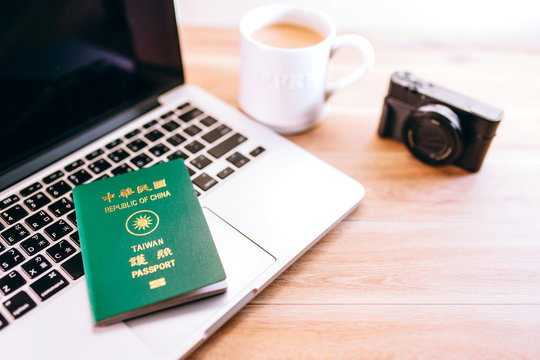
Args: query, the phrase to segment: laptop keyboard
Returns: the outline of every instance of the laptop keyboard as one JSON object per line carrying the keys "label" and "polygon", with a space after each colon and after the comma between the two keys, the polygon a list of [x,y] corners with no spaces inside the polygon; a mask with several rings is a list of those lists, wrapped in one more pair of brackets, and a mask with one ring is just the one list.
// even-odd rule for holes
{"label": "laptop keyboard", "polygon": [[[88,144],[89,153],[68,165],[58,169],[15,194],[0,199],[0,297],[3,309],[0,308],[0,330],[57,294],[84,275],[76,217],[70,191],[74,186],[127,172],[177,158],[183,158],[198,196],[210,191],[220,182],[224,181],[232,174],[265,151],[264,147],[256,146],[247,154],[237,151],[237,147],[247,141],[246,137],[189,103],[185,103],[171,110],[99,148]],[[206,172],[207,167],[219,159],[226,159],[226,164],[215,176]]]}

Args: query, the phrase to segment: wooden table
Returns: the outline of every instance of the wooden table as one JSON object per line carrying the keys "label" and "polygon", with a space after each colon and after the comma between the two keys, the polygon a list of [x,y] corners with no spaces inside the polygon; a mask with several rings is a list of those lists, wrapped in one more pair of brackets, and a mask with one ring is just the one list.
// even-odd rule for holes
{"label": "wooden table", "polygon": [[[292,266],[194,353],[192,358],[217,359],[384,358],[492,358],[540,359],[540,39],[472,38],[464,35],[453,37],[415,37],[368,34],[376,50],[376,67],[364,81],[333,97],[328,121],[309,132],[289,139],[361,182],[368,192],[359,208]],[[437,168],[418,162],[401,143],[378,137],[376,131],[390,74],[397,69],[407,69],[426,79],[503,108],[505,115],[480,173],[471,174],[452,166]],[[234,29],[185,29],[183,33],[183,51],[188,83],[198,84],[236,107],[239,65],[237,33]],[[349,72],[357,59],[355,54],[344,50],[337,58],[331,75],[338,76]]]}

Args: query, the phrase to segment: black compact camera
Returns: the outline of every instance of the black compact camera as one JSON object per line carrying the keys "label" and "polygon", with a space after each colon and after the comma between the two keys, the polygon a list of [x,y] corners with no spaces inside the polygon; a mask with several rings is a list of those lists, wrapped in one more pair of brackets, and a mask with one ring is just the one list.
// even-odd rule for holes
{"label": "black compact camera", "polygon": [[454,164],[474,173],[479,170],[481,166],[497,128],[503,116],[503,111],[465,96],[423,80],[408,72],[394,72],[391,78],[388,93],[385,99],[378,131],[380,137],[388,137],[404,143],[414,156],[428,164],[435,165]]}

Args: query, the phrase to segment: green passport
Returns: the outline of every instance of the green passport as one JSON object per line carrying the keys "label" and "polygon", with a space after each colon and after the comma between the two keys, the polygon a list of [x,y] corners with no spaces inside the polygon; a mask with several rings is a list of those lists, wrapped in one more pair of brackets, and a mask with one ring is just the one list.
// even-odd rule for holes
{"label": "green passport", "polygon": [[85,273],[94,320],[97,325],[106,325],[226,291],[226,276],[210,232],[183,161],[179,159],[162,164],[76,187],[73,191]]}

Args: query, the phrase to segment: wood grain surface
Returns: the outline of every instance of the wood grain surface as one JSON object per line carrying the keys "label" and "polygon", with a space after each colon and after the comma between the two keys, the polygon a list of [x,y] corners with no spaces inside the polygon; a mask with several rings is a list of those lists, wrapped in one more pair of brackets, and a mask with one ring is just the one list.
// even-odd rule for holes
{"label": "wood grain surface", "polygon": [[[497,359],[539,359],[540,353],[540,38],[472,37],[461,35],[444,37],[367,34],[376,50],[376,67],[364,80],[330,99],[331,110],[327,121],[307,133],[287,138],[356,179],[366,187],[367,194],[360,207],[294,264],[195,352],[192,359],[400,359],[404,358]],[[383,99],[386,94],[390,73],[400,69],[407,69],[429,80],[504,109],[505,115],[480,172],[472,174],[453,166],[439,168],[427,166],[414,158],[401,143],[378,137],[376,133]],[[238,35],[235,29],[191,29],[183,29],[183,53],[187,82],[199,85],[236,107],[239,65]],[[331,68],[331,77],[336,78],[351,71],[360,59],[353,51],[344,50],[337,54]]]}

